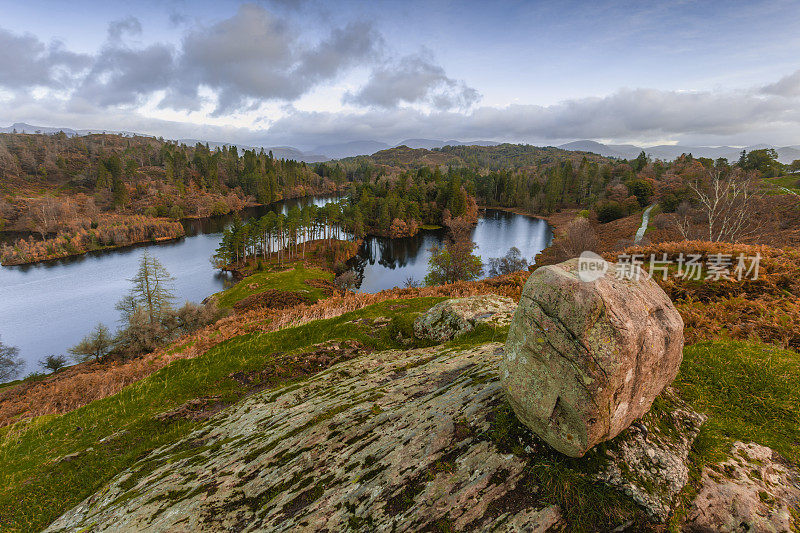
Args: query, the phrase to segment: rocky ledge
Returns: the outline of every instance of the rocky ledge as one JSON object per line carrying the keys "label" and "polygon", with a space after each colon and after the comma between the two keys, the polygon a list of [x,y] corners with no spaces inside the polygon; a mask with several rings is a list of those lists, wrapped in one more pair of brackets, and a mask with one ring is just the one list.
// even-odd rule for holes
{"label": "rocky ledge", "polygon": [[[475,347],[454,349],[442,346],[406,351],[375,352],[342,362],[300,383],[254,394],[216,414],[184,440],[154,451],[51,525],[48,531],[221,531],[419,531],[546,531],[567,528],[571,510],[552,505],[552,495],[532,480],[532,471],[561,457],[515,420],[513,432],[501,426],[514,416],[504,396],[497,370],[504,346],[487,344]],[[570,459],[578,475],[609,490],[626,492],[646,510],[635,515],[660,519],[686,481],[686,455],[702,418],[666,397],[637,424],[578,459]],[[505,436],[513,435],[512,447]]]}

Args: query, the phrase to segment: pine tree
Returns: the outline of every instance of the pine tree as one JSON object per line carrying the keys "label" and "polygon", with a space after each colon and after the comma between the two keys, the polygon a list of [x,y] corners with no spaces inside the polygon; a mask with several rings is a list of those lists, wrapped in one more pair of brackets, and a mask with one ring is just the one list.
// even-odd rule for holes
{"label": "pine tree", "polygon": [[150,323],[159,322],[167,311],[171,309],[171,305],[175,298],[172,287],[174,279],[157,259],[144,252],[140,260],[139,268],[136,276],[130,280],[133,284],[131,295],[138,306],[146,312]]}

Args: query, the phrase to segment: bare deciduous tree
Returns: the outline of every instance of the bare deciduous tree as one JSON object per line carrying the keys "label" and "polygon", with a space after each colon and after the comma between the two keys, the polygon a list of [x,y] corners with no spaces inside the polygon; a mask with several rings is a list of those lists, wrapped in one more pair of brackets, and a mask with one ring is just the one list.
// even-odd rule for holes
{"label": "bare deciduous tree", "polygon": [[135,277],[131,280],[133,287],[129,298],[119,303],[117,308],[124,312],[135,310],[138,305],[147,313],[148,320],[152,323],[160,322],[172,305],[174,298],[172,287],[174,279],[160,262],[145,251],[140,260],[139,269]]}
{"label": "bare deciduous tree", "polygon": [[578,217],[568,223],[561,238],[556,241],[563,259],[567,259],[579,256],[583,251],[597,251],[598,245],[597,235],[591,224],[586,218]]}
{"label": "bare deciduous tree", "polygon": [[524,270],[528,268],[528,261],[522,257],[520,250],[516,247],[511,247],[507,253],[502,257],[489,259],[489,263],[490,269],[488,275],[492,277],[508,274]]}
{"label": "bare deciduous tree", "polygon": [[0,383],[14,379],[19,376],[25,363],[18,355],[19,351],[17,347],[5,345],[0,340]]}
{"label": "bare deciduous tree", "polygon": [[[754,173],[715,167],[707,169],[705,178],[689,184],[697,199],[697,209],[701,216],[703,229],[701,236],[711,242],[738,242],[743,238],[753,234],[757,227],[754,222],[755,208],[761,193]],[[691,234],[692,213],[688,206],[683,206],[683,213],[678,214],[680,233],[687,239]]]}
{"label": "bare deciduous tree", "polygon": [[32,204],[29,209],[30,215],[33,221],[34,227],[44,240],[48,233],[54,232],[58,228],[61,211],[58,201],[52,197],[47,196]]}
{"label": "bare deciduous tree", "polygon": [[416,288],[420,287],[421,283],[412,275],[407,277],[406,277],[404,281],[404,288]]}
{"label": "bare deciduous tree", "polygon": [[333,281],[334,285],[335,285],[341,289],[353,291],[359,286],[359,280],[356,274],[352,270],[348,270],[335,277]]}
{"label": "bare deciduous tree", "polygon": [[45,370],[55,373],[67,366],[67,358],[62,355],[56,355],[52,354],[47,356],[43,359],[39,361],[39,366]]}

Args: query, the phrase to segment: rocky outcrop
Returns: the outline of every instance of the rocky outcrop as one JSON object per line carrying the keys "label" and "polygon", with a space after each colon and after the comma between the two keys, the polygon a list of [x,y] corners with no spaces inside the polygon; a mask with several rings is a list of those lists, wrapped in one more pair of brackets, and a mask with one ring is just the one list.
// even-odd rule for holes
{"label": "rocky outcrop", "polygon": [[596,478],[617,488],[628,495],[644,509],[652,520],[662,522],[668,518],[678,495],[689,480],[689,452],[706,417],[694,411],[669,391],[664,394],[663,401],[669,404],[669,409],[648,413],[640,424],[622,433],[604,452],[609,459]]}
{"label": "rocky outcrop", "polygon": [[480,323],[485,323],[497,327],[509,324],[517,304],[512,299],[493,294],[468,297],[445,300],[435,305],[426,312],[417,317],[414,323],[414,332],[416,337],[437,342],[445,342],[471,331]]}
{"label": "rocky outcrop", "polygon": [[495,411],[505,399],[496,372],[500,345],[491,344],[458,352],[438,353],[436,348],[375,353],[336,365],[301,384],[255,394],[213,416],[204,427],[180,442],[155,451],[51,525],[50,531],[74,531],[89,527],[94,531],[323,531],[415,531],[434,527],[478,531],[548,531],[562,522],[559,508],[536,503],[535,492],[522,488],[526,459],[500,452],[487,436]]}
{"label": "rocky outcrop", "polygon": [[687,532],[711,532],[732,533],[736,532],[771,533],[797,531],[800,527],[800,473],[770,448],[752,443],[734,442],[729,459],[720,464],[704,468],[701,479],[701,486],[688,515],[684,528]]}
{"label": "rocky outcrop", "polygon": [[573,259],[560,264],[539,268],[528,279],[509,331],[506,356],[501,360],[501,377],[517,416],[552,447],[565,454],[578,457],[598,443],[613,438],[648,411],[654,399],[676,376],[682,359],[683,337],[683,321],[669,298],[657,284],[643,274],[638,280],[617,276],[617,267],[610,264],[607,272],[594,281],[584,281],[578,276],[579,260]]}
{"label": "rocky outcrop", "polygon": [[[569,511],[550,504],[555,497],[530,476],[553,462],[554,452],[519,423],[500,416],[499,412],[514,416],[507,404],[497,369],[504,348],[497,343],[458,350],[436,347],[406,351],[377,352],[343,361],[301,382],[278,389],[258,391],[210,417],[203,426],[183,440],[152,452],[50,526],[49,531],[230,531],[474,531],[539,532],[569,529]],[[622,489],[627,482],[644,492],[647,484],[635,485],[638,478],[626,467],[628,442],[639,443],[633,427],[599,451],[575,464],[579,476],[596,476],[598,472],[615,472],[611,462],[620,461],[623,482],[605,481]],[[659,449],[656,459],[642,460],[639,472],[669,462],[658,458],[683,442],[671,405],[652,410],[642,421],[649,434],[644,455],[651,446]],[[501,433],[515,436],[501,440]]]}

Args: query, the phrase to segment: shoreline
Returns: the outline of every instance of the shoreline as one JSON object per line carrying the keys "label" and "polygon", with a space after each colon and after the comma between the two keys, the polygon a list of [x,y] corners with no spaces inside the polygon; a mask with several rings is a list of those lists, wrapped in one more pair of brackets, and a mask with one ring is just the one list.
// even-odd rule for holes
{"label": "shoreline", "polygon": [[[184,227],[183,235],[142,240],[118,245],[103,246],[99,248],[28,261],[5,263],[0,263],[0,267],[17,267],[58,261],[94,253],[101,253],[139,246],[156,245],[189,237]],[[245,204],[241,209],[220,215],[201,216],[197,215],[182,217],[173,221],[180,223],[212,220],[241,213],[249,209],[265,207],[285,201],[313,197],[320,197],[339,194],[340,190],[294,196],[287,196],[269,204],[263,204],[255,202]],[[25,233],[30,237],[35,232],[13,230],[0,231],[0,237],[4,234]],[[17,241],[25,237],[20,238],[5,245],[13,247]]]}
{"label": "shoreline", "polygon": [[105,246],[98,248],[81,252],[73,253],[32,261],[9,263],[1,263],[0,267],[21,267],[38,264],[59,261],[91,254],[110,252],[126,248],[131,248],[139,246],[143,246],[161,244],[168,242],[175,241],[185,238],[186,234],[173,237],[164,237],[133,242],[125,244]]}
{"label": "shoreline", "polygon": [[507,212],[535,219],[546,221],[555,227],[561,226],[565,223],[560,219],[567,216],[574,218],[575,214],[581,210],[578,208],[564,208],[550,215],[540,215],[534,214],[522,208],[514,207],[491,206],[485,205],[479,205],[478,208],[482,210],[486,210],[490,209]]}

